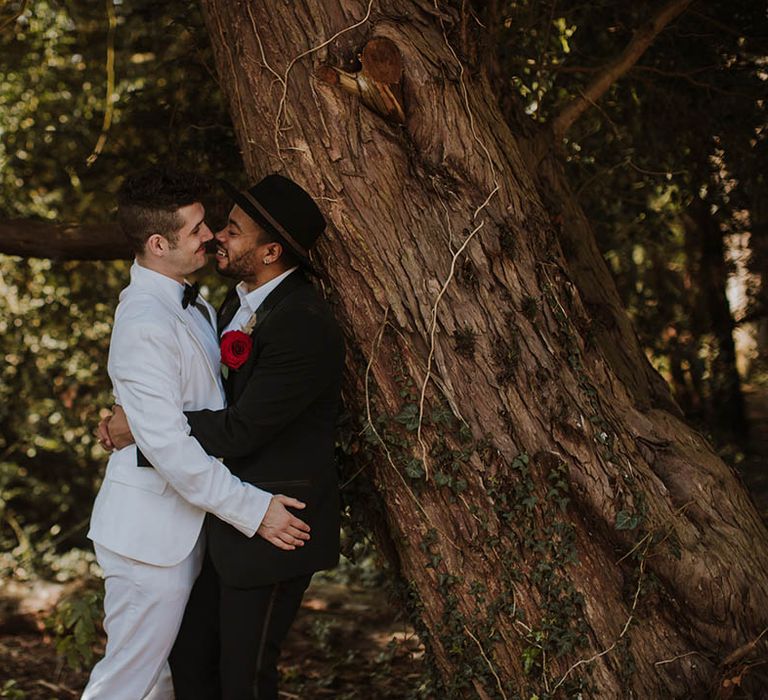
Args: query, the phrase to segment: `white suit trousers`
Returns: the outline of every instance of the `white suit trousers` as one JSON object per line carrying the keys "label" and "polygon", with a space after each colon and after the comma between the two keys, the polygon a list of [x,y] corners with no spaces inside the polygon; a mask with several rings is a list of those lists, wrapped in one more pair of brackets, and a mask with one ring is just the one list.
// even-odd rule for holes
{"label": "white suit trousers", "polygon": [[105,656],[93,669],[81,700],[173,700],[174,696],[167,659],[176,638],[191,589],[201,567],[204,550],[204,537],[202,533],[191,553],[179,564],[167,567],[155,566],[124,557],[95,543],[96,556],[105,578],[104,623],[107,639]]}

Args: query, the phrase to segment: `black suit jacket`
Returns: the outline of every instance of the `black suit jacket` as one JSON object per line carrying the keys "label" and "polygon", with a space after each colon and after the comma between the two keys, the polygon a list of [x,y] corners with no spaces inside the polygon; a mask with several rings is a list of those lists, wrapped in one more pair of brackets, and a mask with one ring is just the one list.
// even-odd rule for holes
{"label": "black suit jacket", "polygon": [[[335,426],[338,412],[344,356],[343,335],[328,306],[299,269],[279,284],[259,307],[256,326],[251,334],[255,345],[246,363],[237,370],[230,370],[225,385],[229,407],[218,411],[204,410],[186,413],[194,436],[208,453],[221,457],[234,474],[273,493],[293,496],[307,503],[306,509],[296,513],[311,526],[311,540],[302,547],[291,551],[281,550],[257,535],[250,539],[211,515],[207,520],[208,551],[222,581],[229,586],[245,588],[268,584],[335,566],[339,555],[340,510],[337,473],[334,456]],[[230,295],[222,306],[219,322],[221,329],[227,325],[239,306],[237,297]]]}

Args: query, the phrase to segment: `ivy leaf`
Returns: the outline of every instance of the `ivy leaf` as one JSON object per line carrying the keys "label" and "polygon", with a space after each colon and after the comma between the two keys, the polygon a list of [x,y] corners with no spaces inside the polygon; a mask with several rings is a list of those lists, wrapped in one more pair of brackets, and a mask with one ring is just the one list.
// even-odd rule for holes
{"label": "ivy leaf", "polygon": [[415,479],[419,479],[423,478],[425,474],[421,461],[414,459],[409,462],[405,469],[406,473],[410,478]]}
{"label": "ivy leaf", "polygon": [[617,513],[615,528],[618,530],[633,530],[639,525],[639,518],[636,514],[632,514],[627,511],[622,510]]}
{"label": "ivy leaf", "polygon": [[523,666],[524,672],[527,676],[532,669],[534,662],[537,657],[541,652],[540,648],[531,646],[525,649],[522,654],[523,660]]}
{"label": "ivy leaf", "polygon": [[458,494],[462,492],[466,489],[468,485],[466,480],[460,477],[454,481],[453,488],[454,492]]}
{"label": "ivy leaf", "polygon": [[536,504],[538,500],[536,496],[532,495],[527,498],[523,499],[522,503],[530,513],[532,511]]}

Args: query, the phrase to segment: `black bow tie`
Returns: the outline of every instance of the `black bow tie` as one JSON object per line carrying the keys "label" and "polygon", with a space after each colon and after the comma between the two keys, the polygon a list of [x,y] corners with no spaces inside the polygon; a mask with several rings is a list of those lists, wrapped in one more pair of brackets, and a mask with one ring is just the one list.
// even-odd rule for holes
{"label": "black bow tie", "polygon": [[195,304],[200,291],[200,284],[196,281],[193,285],[185,284],[181,304],[185,310],[190,304],[194,305]]}

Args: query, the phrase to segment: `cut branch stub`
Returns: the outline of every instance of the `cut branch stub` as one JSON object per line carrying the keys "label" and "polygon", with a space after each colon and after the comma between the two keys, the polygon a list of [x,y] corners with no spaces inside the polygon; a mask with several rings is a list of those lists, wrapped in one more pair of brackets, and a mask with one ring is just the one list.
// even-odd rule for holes
{"label": "cut branch stub", "polygon": [[402,73],[402,62],[399,50],[391,40],[384,38],[375,38],[366,43],[360,56],[361,70],[355,73],[347,72],[335,67],[323,65],[316,72],[316,76],[319,80],[338,87],[359,97],[365,106],[389,121],[404,123],[405,119],[401,87]]}
{"label": "cut branch stub", "polygon": [[384,38],[375,38],[366,43],[361,56],[361,62],[364,70],[371,79],[384,83],[393,84],[399,84],[402,76],[402,62],[399,50],[391,40]]}

